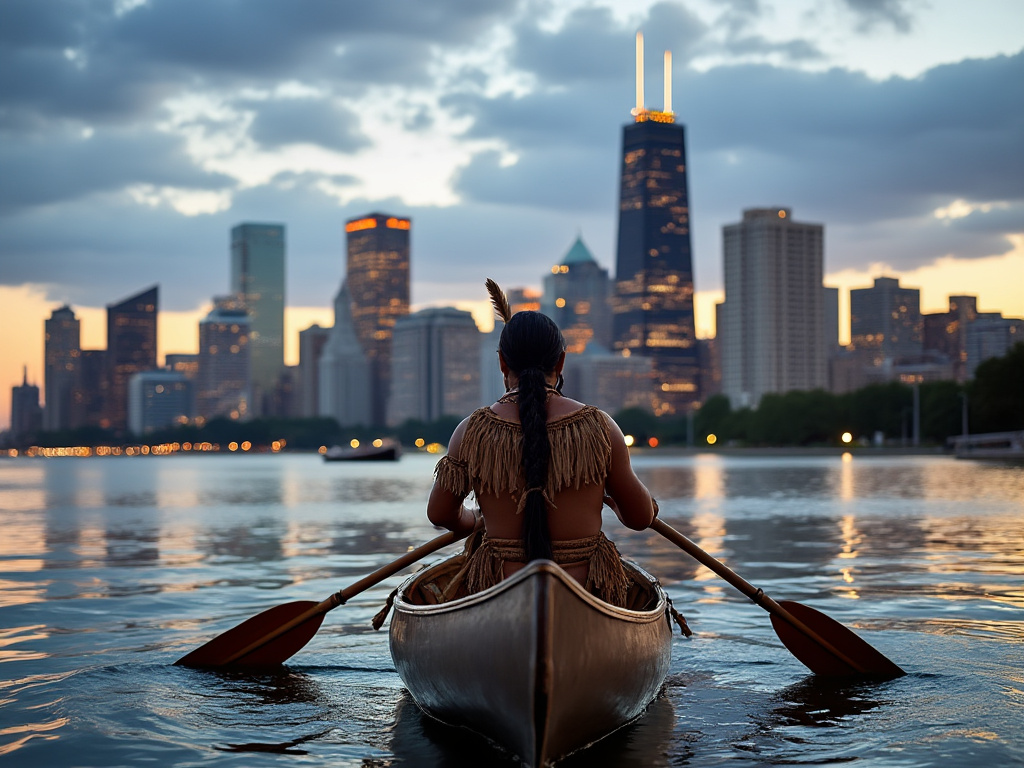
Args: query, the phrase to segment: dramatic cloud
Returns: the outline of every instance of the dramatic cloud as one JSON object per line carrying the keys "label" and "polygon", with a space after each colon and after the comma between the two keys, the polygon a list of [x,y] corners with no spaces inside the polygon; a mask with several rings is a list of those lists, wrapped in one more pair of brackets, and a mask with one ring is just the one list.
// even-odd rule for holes
{"label": "dramatic cloud", "polygon": [[[934,66],[919,77],[876,79],[846,68],[822,69],[828,54],[810,26],[772,35],[763,22],[778,11],[765,0],[659,2],[628,16],[600,3],[555,8],[522,0],[364,3],[308,2],[298,7],[269,0],[151,0],[143,3],[6,0],[0,33],[0,282],[46,284],[53,299],[98,306],[158,281],[165,308],[190,309],[227,289],[228,230],[240,221],[275,221],[288,226],[288,302],[327,306],[343,271],[344,220],[374,209],[413,217],[413,294],[419,302],[476,296],[483,270],[509,285],[535,284],[580,231],[600,262],[613,268],[621,132],[633,103],[633,36],[638,27],[646,31],[648,106],[661,107],[661,51],[674,53],[674,109],[687,131],[697,290],[720,288],[720,228],[750,207],[789,205],[798,219],[825,223],[828,268],[858,267],[878,260],[909,269],[949,255],[964,259],[1006,252],[1008,235],[1024,229],[1024,102],[1014,97],[1024,79],[1024,52]],[[893,0],[833,0],[850,25],[910,34],[925,5]],[[432,199],[422,188],[445,192]]]}
{"label": "dramatic cloud", "polygon": [[898,31],[904,33],[910,32],[912,25],[912,14],[908,7],[913,4],[904,0],[842,0],[846,5],[860,17],[859,31],[868,32],[880,24],[889,24]]}
{"label": "dramatic cloud", "polygon": [[357,116],[350,110],[338,107],[322,99],[308,98],[280,99],[252,105],[257,111],[250,128],[250,136],[266,149],[290,144],[309,143],[346,153],[351,153],[370,144],[369,140],[360,131]]}

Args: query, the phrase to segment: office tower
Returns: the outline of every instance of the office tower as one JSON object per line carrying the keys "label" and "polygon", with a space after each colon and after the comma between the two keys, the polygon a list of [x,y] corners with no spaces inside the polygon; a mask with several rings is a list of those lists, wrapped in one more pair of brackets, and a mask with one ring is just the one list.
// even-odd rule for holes
{"label": "office tower", "polygon": [[839,287],[823,286],[823,336],[825,345],[826,355],[832,355],[840,350],[839,338]]}
{"label": "office tower", "polygon": [[45,321],[44,368],[45,409],[43,415],[43,429],[48,431],[65,430],[77,426],[73,419],[74,391],[77,385],[81,353],[80,340],[80,322],[69,306],[65,305],[53,311],[50,318]]}
{"label": "office tower", "polygon": [[409,314],[410,296],[410,219],[373,213],[366,216],[349,220],[346,224],[347,246],[347,267],[346,278],[352,301],[352,316],[359,342],[369,361],[373,378],[371,424],[384,425],[387,412],[387,400],[390,387],[392,333],[396,320]]}
{"label": "office tower", "polygon": [[923,346],[926,351],[936,351],[945,355],[952,361],[954,378],[961,383],[968,379],[966,331],[968,325],[978,316],[977,297],[964,295],[949,297],[949,311],[942,313],[932,313],[923,316]]}
{"label": "office tower", "polygon": [[895,278],[881,277],[875,279],[872,288],[854,289],[850,291],[851,335],[851,346],[854,350],[866,352],[872,356],[877,366],[885,358],[899,358],[919,355],[922,351],[922,329],[923,323],[920,311],[920,289],[901,287]]}
{"label": "office tower", "polygon": [[522,311],[541,311],[541,306],[542,294],[532,288],[526,287],[517,287],[506,290],[506,296],[509,302],[509,306],[513,314]]}
{"label": "office tower", "polygon": [[388,419],[389,425],[398,425],[412,419],[428,423],[446,416],[465,417],[476,407],[480,399],[480,371],[479,364],[481,335],[470,313],[453,308],[429,308],[398,319],[394,328],[391,383],[392,387]]}
{"label": "office tower", "polygon": [[74,427],[87,426],[99,427],[110,426],[105,416],[108,389],[107,368],[107,351],[103,349],[82,349],[77,385],[74,391],[74,399],[72,420]]}
{"label": "office tower", "polygon": [[191,353],[167,353],[164,359],[166,369],[173,372],[181,374],[191,381],[197,380],[199,369],[199,355]]}
{"label": "office tower", "polygon": [[700,375],[700,391],[704,400],[721,393],[721,370],[718,340],[715,338],[697,339],[698,356]]}
{"label": "office tower", "polygon": [[298,405],[299,415],[303,417],[314,417],[318,415],[319,403],[319,363],[322,351],[329,338],[331,328],[323,328],[316,323],[299,333],[299,362],[297,375],[298,381]]}
{"label": "office tower", "polygon": [[23,367],[23,384],[12,387],[11,402],[11,435],[16,443],[23,443],[33,439],[42,426],[42,412],[39,402],[39,386],[29,384],[27,380],[27,367]]}
{"label": "office tower", "polygon": [[136,436],[140,437],[157,430],[180,425],[187,423],[193,414],[193,384],[182,374],[169,371],[146,371],[134,374],[129,380],[128,427],[130,432]]}
{"label": "office tower", "polygon": [[973,378],[979,365],[990,358],[1005,356],[1016,343],[1024,342],[1024,319],[1005,318],[999,313],[980,313],[966,326],[965,342],[966,354],[966,375],[968,379]]}
{"label": "office tower", "polygon": [[214,307],[199,324],[199,355],[196,393],[196,414],[206,420],[220,416],[235,419],[251,418],[252,387],[252,371],[251,316],[237,296],[214,297]]}
{"label": "office tower", "polygon": [[107,348],[106,353],[107,377],[107,389],[105,401],[105,418],[100,425],[118,431],[127,428],[128,381],[133,374],[157,368],[157,357],[158,285],[118,303],[107,307]]}
{"label": "office tower", "polygon": [[612,353],[598,345],[591,344],[579,355],[567,355],[563,370],[564,382],[563,392],[568,396],[595,406],[613,415],[626,408],[638,408],[650,411],[652,406],[650,393],[654,359],[637,355],[629,356]]}
{"label": "office tower", "polygon": [[821,225],[794,222],[789,208],[744,210],[742,222],[723,227],[725,300],[720,315],[719,335],[721,342],[723,393],[728,396],[733,407],[756,407],[764,394],[824,388],[826,384],[826,362],[823,323],[823,229]]}
{"label": "office tower", "polygon": [[653,404],[656,415],[686,411],[699,403],[699,377],[693,304],[693,281],[684,126],[676,124],[671,107],[671,57],[666,51],[665,74],[665,107],[663,111],[646,110],[643,97],[642,36],[637,34],[637,104],[633,112],[636,121],[623,129],[615,298],[612,306],[615,349],[652,357],[654,370]]}
{"label": "office tower", "polygon": [[285,254],[285,226],[276,224],[244,223],[231,228],[231,291],[241,298],[250,316],[250,329],[252,396],[250,409],[255,416],[270,415],[270,406],[284,363]]}
{"label": "office tower", "polygon": [[319,360],[318,415],[334,418],[340,426],[372,426],[373,387],[374,383],[371,364],[360,343],[353,315],[353,301],[345,279],[335,298],[334,305],[334,325],[321,351]]}
{"label": "office tower", "polygon": [[504,377],[500,369],[498,354],[501,333],[504,327],[502,321],[496,321],[492,331],[481,334],[480,341],[480,393],[479,405],[489,406],[505,393]]}
{"label": "office tower", "polygon": [[566,339],[568,352],[579,355],[591,340],[606,349],[611,347],[611,318],[609,306],[610,281],[607,269],[600,267],[579,236],[559,263],[552,266],[551,274],[544,276],[541,311],[555,321]]}

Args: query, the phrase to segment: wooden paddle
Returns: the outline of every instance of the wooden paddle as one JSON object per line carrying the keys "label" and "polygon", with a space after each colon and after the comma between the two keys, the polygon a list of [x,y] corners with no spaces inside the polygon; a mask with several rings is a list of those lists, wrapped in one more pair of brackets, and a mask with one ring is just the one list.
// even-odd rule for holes
{"label": "wooden paddle", "polygon": [[906,674],[901,668],[843,625],[817,610],[793,601],[777,602],[752,585],[663,520],[656,519],[650,527],[722,578],[770,614],[773,627],[782,642],[793,655],[816,674],[827,676],[867,675],[892,678]]}
{"label": "wooden paddle", "polygon": [[219,635],[175,662],[176,665],[195,667],[255,666],[280,665],[309,642],[318,630],[326,613],[408,566],[446,546],[466,537],[470,534],[448,532],[414,549],[319,603],[312,601],[296,601],[270,608]]}

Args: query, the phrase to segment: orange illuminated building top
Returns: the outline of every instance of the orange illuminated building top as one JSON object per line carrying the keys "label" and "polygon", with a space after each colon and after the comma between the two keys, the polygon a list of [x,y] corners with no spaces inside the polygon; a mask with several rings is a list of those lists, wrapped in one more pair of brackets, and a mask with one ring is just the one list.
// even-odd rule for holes
{"label": "orange illuminated building top", "polygon": [[[346,224],[345,231],[348,233],[377,228],[379,224],[378,218],[368,217],[351,221]],[[410,219],[390,217],[383,224],[389,229],[410,230],[411,226]]]}

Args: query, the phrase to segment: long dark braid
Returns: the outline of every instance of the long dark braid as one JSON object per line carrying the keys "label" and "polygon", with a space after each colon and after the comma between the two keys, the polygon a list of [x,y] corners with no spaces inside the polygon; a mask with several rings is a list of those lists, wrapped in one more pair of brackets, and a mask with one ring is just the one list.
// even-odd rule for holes
{"label": "long dark braid", "polygon": [[552,549],[548,523],[546,494],[550,453],[550,445],[547,428],[547,383],[544,377],[554,371],[565,348],[565,341],[554,322],[541,313],[528,311],[516,313],[506,325],[502,333],[499,348],[508,367],[519,376],[518,395],[519,415],[523,433],[522,466],[525,481],[524,526],[524,543],[527,560],[552,559]]}

